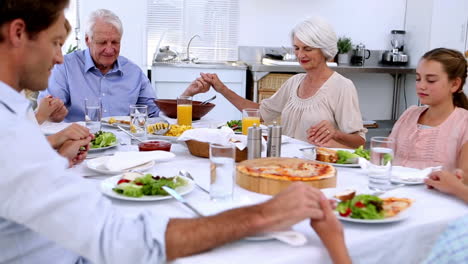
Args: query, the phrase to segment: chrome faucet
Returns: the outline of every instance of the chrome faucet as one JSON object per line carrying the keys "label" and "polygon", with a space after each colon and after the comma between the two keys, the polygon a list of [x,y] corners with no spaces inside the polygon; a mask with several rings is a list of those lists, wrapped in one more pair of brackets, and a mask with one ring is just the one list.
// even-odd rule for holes
{"label": "chrome faucet", "polygon": [[190,63],[194,62],[194,61],[198,59],[196,58],[190,58],[190,47],[191,43],[195,37],[198,37],[200,39],[202,38],[197,34],[193,36],[192,36],[189,41],[187,47],[187,54],[186,58],[182,60],[182,61]]}

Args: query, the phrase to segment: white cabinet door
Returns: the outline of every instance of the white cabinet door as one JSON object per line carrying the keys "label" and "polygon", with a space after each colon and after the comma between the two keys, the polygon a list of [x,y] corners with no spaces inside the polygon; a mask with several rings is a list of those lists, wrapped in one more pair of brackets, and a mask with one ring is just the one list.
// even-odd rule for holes
{"label": "white cabinet door", "polygon": [[431,42],[430,49],[441,47],[455,49],[461,52],[465,52],[465,46],[468,15],[468,0],[434,0],[433,4],[431,37],[430,44]]}
{"label": "white cabinet door", "polygon": [[[152,80],[157,98],[162,99],[176,99],[187,87],[191,82],[200,76],[200,72],[215,73],[219,76],[220,80],[224,82],[226,86],[239,95],[245,98],[246,92],[246,70],[216,69],[179,68],[177,67],[164,67],[158,66],[152,68]],[[199,94],[195,96],[193,100],[199,101],[203,101],[211,97],[216,94],[217,98],[213,102],[216,106],[204,117],[207,117],[215,120],[224,121],[235,119],[241,119],[241,113],[227,100],[221,95],[217,93],[214,89],[210,89],[207,93]]]}

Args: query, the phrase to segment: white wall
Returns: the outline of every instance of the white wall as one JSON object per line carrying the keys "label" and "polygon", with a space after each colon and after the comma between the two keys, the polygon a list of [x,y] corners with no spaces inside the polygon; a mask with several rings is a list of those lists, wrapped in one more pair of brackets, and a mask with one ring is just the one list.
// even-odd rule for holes
{"label": "white wall", "polygon": [[295,24],[310,16],[321,16],[333,25],[335,30],[339,36],[345,35],[351,37],[353,43],[364,43],[368,49],[390,49],[390,30],[395,29],[403,29],[404,24],[406,0],[322,0],[291,0],[287,1],[281,0],[240,0],[240,46],[273,46],[290,45],[289,33]]}

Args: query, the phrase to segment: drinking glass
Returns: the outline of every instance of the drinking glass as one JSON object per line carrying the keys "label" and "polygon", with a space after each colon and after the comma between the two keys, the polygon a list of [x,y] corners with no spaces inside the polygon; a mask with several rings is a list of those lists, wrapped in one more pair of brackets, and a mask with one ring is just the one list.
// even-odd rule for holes
{"label": "drinking glass", "polygon": [[86,126],[90,131],[91,133],[95,133],[101,130],[101,126],[102,108],[101,99],[99,98],[85,98],[85,120]]}
{"label": "drinking glass", "polygon": [[148,119],[147,111],[148,107],[145,105],[130,105],[130,132],[136,137],[142,140],[146,140],[146,135],[147,117]]}
{"label": "drinking glass", "polygon": [[383,191],[387,190],[391,188],[391,175],[392,165],[394,154],[394,148],[395,144],[394,140],[388,137],[372,137],[370,144],[370,156],[371,156],[368,170],[369,182],[368,189]]}
{"label": "drinking glass", "polygon": [[190,96],[179,96],[177,99],[177,124],[180,125],[192,125],[192,97]]}
{"label": "drinking glass", "polygon": [[235,147],[231,145],[210,144],[210,176],[210,196],[211,200],[218,201],[232,201],[233,197],[234,188],[235,182]]}
{"label": "drinking glass", "polygon": [[259,109],[247,108],[242,110],[242,134],[247,136],[248,132],[248,128],[254,126],[252,125],[256,124],[258,128],[260,125],[260,113]]}

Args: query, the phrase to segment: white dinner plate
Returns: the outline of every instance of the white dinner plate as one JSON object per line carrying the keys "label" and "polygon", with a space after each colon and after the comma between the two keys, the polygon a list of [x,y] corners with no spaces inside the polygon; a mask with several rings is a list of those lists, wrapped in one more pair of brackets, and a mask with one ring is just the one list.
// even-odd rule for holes
{"label": "white dinner plate", "polygon": [[395,216],[382,219],[357,219],[349,217],[344,217],[340,216],[338,212],[334,212],[336,213],[338,219],[344,221],[357,223],[374,224],[391,223],[401,221],[406,219],[409,217],[410,211],[412,206],[409,207]]}
{"label": "white dinner plate", "polygon": [[[102,181],[100,185],[100,189],[102,193],[110,197],[123,200],[134,201],[155,201],[168,199],[172,199],[172,196],[168,195],[167,196],[159,195],[150,196],[134,197],[130,197],[119,194],[112,190],[116,186],[118,181],[122,178],[122,175],[118,175],[116,176],[110,177]],[[187,181],[187,185],[178,187],[175,189],[180,195],[184,195],[190,193],[195,188],[194,183],[192,180],[185,177],[181,177]]]}
{"label": "white dinner plate", "polygon": [[118,138],[117,141],[112,145],[104,147],[98,148],[89,148],[88,152],[96,152],[105,150],[111,148],[116,147],[118,144]]}
{"label": "white dinner plate", "polygon": [[113,118],[117,120],[126,121],[130,121],[130,116],[112,116],[108,117],[103,117],[101,120],[101,124],[103,125],[113,127],[117,127],[114,125],[119,125],[120,127],[128,129],[130,128],[130,126],[129,124],[125,124],[119,123],[118,122],[113,124],[109,124],[110,117],[111,118]]}
{"label": "white dinner plate", "polygon": [[130,170],[146,171],[147,170],[151,168],[155,165],[155,161],[153,160],[143,164],[127,169],[119,171],[111,171],[106,168],[103,164],[111,157],[109,156],[104,156],[96,158],[95,158],[88,160],[87,160],[86,164],[88,168],[99,173],[111,175],[121,174]]}

